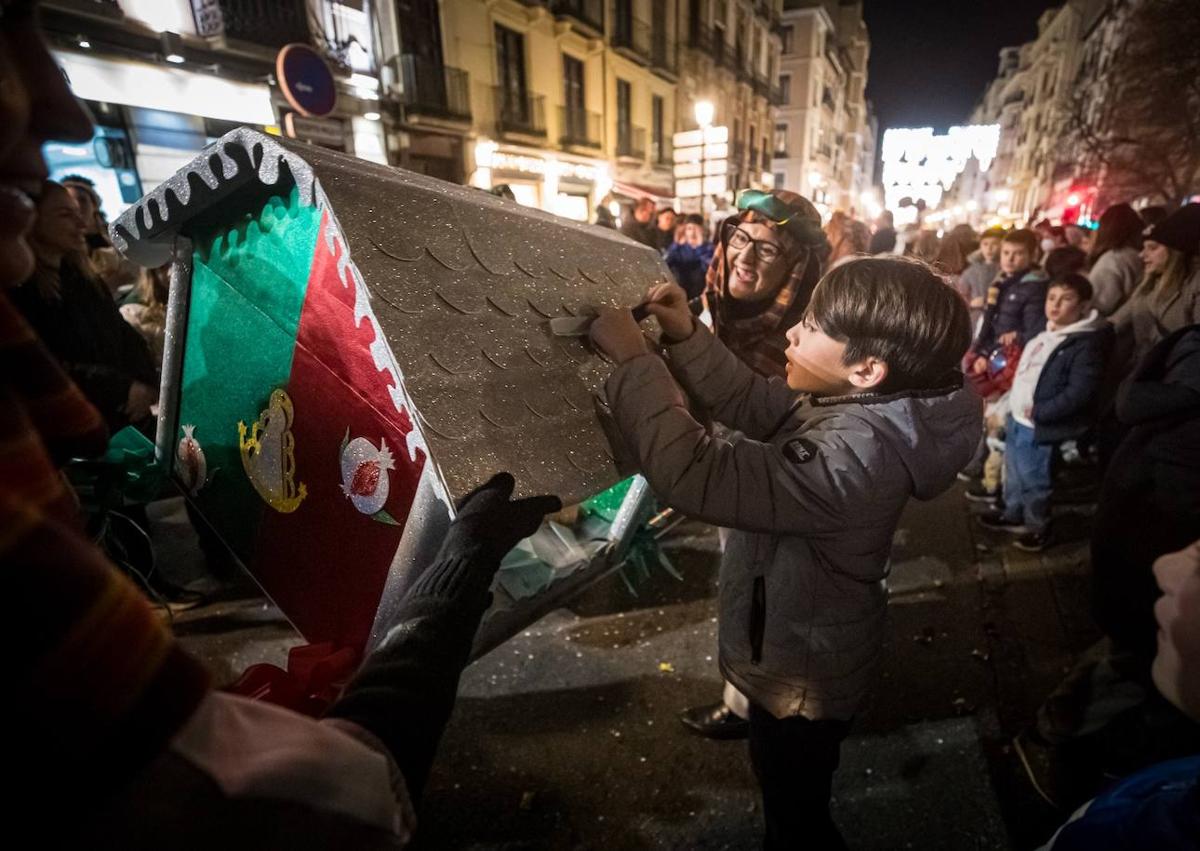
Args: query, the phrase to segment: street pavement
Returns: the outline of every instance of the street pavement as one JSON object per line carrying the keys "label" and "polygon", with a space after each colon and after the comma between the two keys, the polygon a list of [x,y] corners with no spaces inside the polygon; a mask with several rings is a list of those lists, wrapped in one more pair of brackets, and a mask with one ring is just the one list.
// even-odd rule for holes
{"label": "street pavement", "polygon": [[[658,572],[633,595],[615,575],[471,665],[463,675],[459,700],[424,797],[417,848],[747,849],[760,847],[761,809],[744,742],[714,742],[689,734],[676,719],[683,707],[717,700],[722,687],[716,661],[716,533],[704,524],[687,523],[668,539],[665,551],[685,579]],[[932,502],[910,504],[895,537],[885,664],[874,699],[844,745],[832,810],[849,844],[856,849],[1021,849],[1037,847],[1062,819],[1025,782],[1010,744],[1076,657],[1098,637],[1087,613],[1087,511],[1079,508],[1058,521],[1067,541],[1040,555],[1017,552],[1003,535],[986,532],[971,522],[971,508],[957,488]],[[210,664],[219,680],[228,680],[254,661],[283,663],[288,648],[300,641],[272,607],[253,599],[218,603],[178,616],[176,628],[186,645]]]}

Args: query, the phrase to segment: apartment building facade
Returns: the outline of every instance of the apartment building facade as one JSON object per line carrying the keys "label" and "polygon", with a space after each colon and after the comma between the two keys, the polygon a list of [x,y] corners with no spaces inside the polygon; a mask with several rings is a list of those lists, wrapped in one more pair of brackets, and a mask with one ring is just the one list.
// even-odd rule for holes
{"label": "apartment building facade", "polygon": [[773,131],[772,173],[774,185],[808,196],[824,212],[861,209],[863,193],[873,185],[876,131],[865,95],[870,44],[860,2],[841,0],[787,0],[782,16],[780,88],[782,95]]}
{"label": "apartment building facade", "polygon": [[695,104],[704,100],[714,105],[713,125],[728,127],[727,196],[742,188],[768,188],[773,182],[770,174],[775,108],[782,95],[778,83],[781,48],[780,36],[782,0],[681,0],[677,10],[677,27],[683,43],[678,88],[678,130],[696,129]]}
{"label": "apartment building facade", "polygon": [[402,0],[398,73],[401,96],[399,162],[405,167],[487,189],[506,183],[519,202],[579,220],[589,220],[598,205],[616,197],[653,196],[667,203],[673,196],[670,139],[676,125],[677,37],[677,0],[417,0]]}

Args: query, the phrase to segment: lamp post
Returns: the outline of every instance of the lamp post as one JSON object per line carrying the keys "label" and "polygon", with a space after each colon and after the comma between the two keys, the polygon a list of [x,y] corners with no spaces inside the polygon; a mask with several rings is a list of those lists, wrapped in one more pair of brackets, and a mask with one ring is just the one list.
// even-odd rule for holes
{"label": "lamp post", "polygon": [[708,142],[708,129],[712,126],[715,110],[714,104],[708,100],[699,100],[694,105],[694,117],[701,131],[701,157],[700,161],[701,171],[700,179],[701,215],[706,215],[707,192],[705,192],[707,148]]}

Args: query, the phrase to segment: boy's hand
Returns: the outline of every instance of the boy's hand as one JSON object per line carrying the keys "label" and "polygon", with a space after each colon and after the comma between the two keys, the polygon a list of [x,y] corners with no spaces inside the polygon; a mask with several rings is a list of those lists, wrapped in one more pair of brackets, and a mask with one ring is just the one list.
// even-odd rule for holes
{"label": "boy's hand", "polygon": [[1016,331],[1010,331],[1003,334],[998,337],[998,342],[1003,345],[1008,346],[1016,343],[1018,335]]}
{"label": "boy's hand", "polygon": [[972,373],[978,375],[983,374],[987,369],[987,358],[979,357],[972,363]]}
{"label": "boy's hand", "polygon": [[654,286],[646,293],[645,302],[647,311],[658,319],[664,334],[669,341],[680,342],[688,338],[694,330],[694,320],[688,305],[687,293],[675,283],[662,283]]}
{"label": "boy's hand", "polygon": [[592,343],[612,360],[619,364],[650,351],[648,344],[639,326],[628,309],[615,309],[601,306],[597,310],[597,315],[589,327],[589,335]]}

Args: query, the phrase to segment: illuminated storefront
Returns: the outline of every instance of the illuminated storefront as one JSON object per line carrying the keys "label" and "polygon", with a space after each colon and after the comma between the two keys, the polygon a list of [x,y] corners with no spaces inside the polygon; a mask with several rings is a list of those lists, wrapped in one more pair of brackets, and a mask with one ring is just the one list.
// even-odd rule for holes
{"label": "illuminated storefront", "polygon": [[474,145],[474,168],[470,184],[488,191],[500,185],[507,185],[519,203],[578,221],[590,222],[596,206],[612,191],[613,183],[609,164],[605,161],[543,150],[502,145],[483,138]]}

